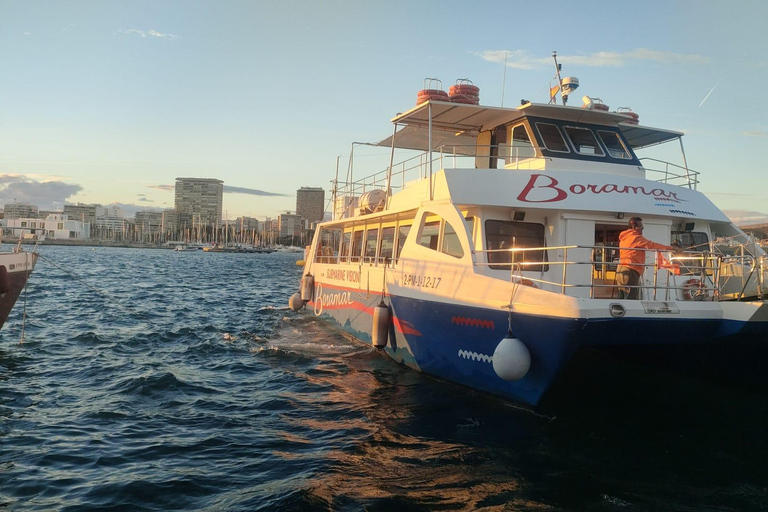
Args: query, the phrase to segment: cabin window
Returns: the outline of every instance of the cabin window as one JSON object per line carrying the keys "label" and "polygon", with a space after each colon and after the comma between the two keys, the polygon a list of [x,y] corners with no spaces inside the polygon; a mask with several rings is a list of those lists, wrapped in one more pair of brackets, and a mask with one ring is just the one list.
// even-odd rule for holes
{"label": "cabin window", "polygon": [[447,222],[443,219],[434,219],[435,215],[428,215],[433,219],[425,222],[422,228],[418,244],[457,258],[461,258],[464,254],[459,235],[455,229]]}
{"label": "cabin window", "polygon": [[341,241],[341,246],[339,254],[339,261],[340,263],[348,261],[350,249],[351,241],[351,236],[352,234],[349,230],[343,233]]}
{"label": "cabin window", "polygon": [[319,235],[319,242],[316,251],[316,261],[323,263],[335,263],[337,260],[336,250],[339,248],[339,244],[342,237],[342,232],[340,228],[331,229],[325,228],[327,229],[322,229]]}
{"label": "cabin window", "polygon": [[435,220],[424,223],[419,240],[419,245],[435,250],[438,250],[438,245],[440,225],[440,220]]}
{"label": "cabin window", "polygon": [[567,145],[564,140],[560,131],[556,125],[548,123],[536,123],[536,126],[545,148],[551,151],[562,152],[570,152]]}
{"label": "cabin window", "polygon": [[408,235],[411,228],[410,223],[405,225],[400,225],[398,228],[397,244],[397,248],[395,258],[399,259],[401,253],[406,240]]}
{"label": "cabin window", "polygon": [[[494,252],[489,252],[488,257],[491,269],[510,270],[510,263],[520,264],[520,268],[524,271],[548,271],[548,265],[536,264],[547,261],[546,250],[524,250],[528,248],[542,248],[546,246],[544,224],[495,220],[487,220],[485,224],[486,240],[487,249]],[[517,251],[501,252],[494,251],[501,250],[510,250],[517,249]]]}
{"label": "cabin window", "polygon": [[369,229],[366,234],[366,238],[364,256],[364,262],[370,263],[375,262],[379,228],[374,229]]}
{"label": "cabin window", "polygon": [[511,136],[511,143],[512,149],[511,158],[527,158],[535,156],[535,150],[528,132],[525,125],[521,124],[513,128]]}
{"label": "cabin window", "polygon": [[673,231],[671,234],[672,244],[678,245],[685,250],[703,252],[709,250],[709,239],[707,233],[703,232],[681,231]]}
{"label": "cabin window", "polygon": [[63,224],[64,223],[58,223],[57,228],[57,229],[62,230],[64,229]]}
{"label": "cabin window", "polygon": [[385,262],[392,259],[393,254],[395,231],[395,226],[383,228],[379,244],[379,259]]}
{"label": "cabin window", "polygon": [[449,223],[445,222],[441,252],[457,258],[463,257],[464,253],[458,234],[455,230]]}
{"label": "cabin window", "polygon": [[602,130],[598,130],[598,135],[606,148],[607,148],[608,153],[611,157],[619,159],[631,159],[632,157],[628,149],[627,149],[618,133]]}
{"label": "cabin window", "polygon": [[22,221],[21,223],[21,227],[27,227],[27,223],[26,221]]}
{"label": "cabin window", "polygon": [[592,131],[586,128],[570,126],[567,126],[563,128],[573,147],[576,152],[581,155],[596,156],[604,156],[604,152],[598,144]]}
{"label": "cabin window", "polygon": [[363,242],[363,230],[355,231],[352,240],[351,255],[350,262],[356,262],[360,261],[361,256],[362,252]]}

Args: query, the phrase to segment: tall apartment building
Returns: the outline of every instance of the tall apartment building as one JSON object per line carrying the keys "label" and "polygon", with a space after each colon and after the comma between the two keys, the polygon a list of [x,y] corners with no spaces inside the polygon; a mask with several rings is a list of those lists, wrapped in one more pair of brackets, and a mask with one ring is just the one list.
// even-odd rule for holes
{"label": "tall apartment building", "polygon": [[101,205],[91,204],[76,203],[78,204],[64,204],[62,213],[67,215],[68,219],[89,223],[93,226],[96,220],[97,213],[96,209]]}
{"label": "tall apartment building", "polygon": [[325,203],[324,188],[302,187],[296,192],[296,214],[300,216],[311,223],[323,220]]}
{"label": "tall apartment building", "polygon": [[235,231],[248,231],[259,230],[259,223],[258,219],[251,217],[246,217],[245,216],[236,218],[234,222],[230,220],[230,226],[234,227]]}
{"label": "tall apartment building", "polygon": [[25,202],[15,202],[4,205],[4,218],[7,219],[32,218],[37,218],[38,214],[38,206]]}
{"label": "tall apartment building", "polygon": [[126,216],[124,211],[118,207],[113,205],[109,205],[105,207],[101,206],[96,206],[96,217],[93,226],[98,234],[102,235],[111,231],[123,231],[126,227]]}
{"label": "tall apartment building", "polygon": [[223,205],[223,181],[218,179],[198,178],[177,178],[175,186],[175,206],[178,216],[178,222],[182,228],[194,225],[217,227],[221,225]]}
{"label": "tall apartment building", "polygon": [[278,220],[279,238],[289,237],[298,237],[302,234],[303,226],[302,216],[287,212],[279,215]]}
{"label": "tall apartment building", "polygon": [[135,225],[144,233],[152,233],[150,234],[160,233],[163,227],[164,221],[164,214],[162,211],[150,210],[136,212],[134,220]]}

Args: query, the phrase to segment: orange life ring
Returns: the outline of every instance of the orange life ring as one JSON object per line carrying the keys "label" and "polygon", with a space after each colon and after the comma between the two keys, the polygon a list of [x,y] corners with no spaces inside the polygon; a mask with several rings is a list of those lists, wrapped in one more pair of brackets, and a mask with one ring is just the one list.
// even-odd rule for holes
{"label": "orange life ring", "polygon": [[467,97],[458,96],[450,97],[450,101],[454,103],[469,104],[478,105],[479,103],[479,99],[474,99]]}
{"label": "orange life ring", "polygon": [[705,283],[698,279],[689,279],[683,284],[682,291],[683,300],[690,301],[702,301],[710,299],[710,292]]}
{"label": "orange life ring", "polygon": [[417,97],[417,105],[418,105],[427,101],[443,101],[447,102],[451,100],[447,93],[441,90],[430,89],[426,89],[418,92]]}
{"label": "orange life ring", "polygon": [[469,84],[457,84],[449,87],[449,95],[460,94],[468,94],[478,96],[480,91],[479,87]]}

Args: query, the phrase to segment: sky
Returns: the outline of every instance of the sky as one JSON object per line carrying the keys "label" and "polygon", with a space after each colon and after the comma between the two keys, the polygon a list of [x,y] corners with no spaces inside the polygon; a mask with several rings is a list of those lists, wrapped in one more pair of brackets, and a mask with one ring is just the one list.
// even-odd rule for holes
{"label": "sky", "polygon": [[426,77],[441,78],[444,90],[463,77],[480,87],[481,104],[514,107],[523,99],[545,103],[554,70],[551,53],[556,50],[565,75],[579,77],[581,86],[575,95],[599,97],[613,109],[626,105],[639,114],[641,124],[682,131],[688,166],[701,173],[699,189],[738,224],[768,222],[768,108],[764,89],[768,86],[768,2],[758,0],[729,3],[718,1],[575,2],[493,1],[240,1],[0,1],[0,204],[25,200],[48,210],[73,202],[122,205],[127,211],[172,207],[175,177],[219,178],[225,182],[224,216],[274,217],[295,207],[295,191],[302,186],[330,188],[338,160],[346,163],[352,142],[376,142],[392,134],[391,117],[412,107]]}

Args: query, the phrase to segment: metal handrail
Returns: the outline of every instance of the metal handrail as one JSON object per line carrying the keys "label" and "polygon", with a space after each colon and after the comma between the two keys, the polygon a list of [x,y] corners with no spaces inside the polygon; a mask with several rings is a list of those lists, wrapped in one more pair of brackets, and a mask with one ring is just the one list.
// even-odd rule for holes
{"label": "metal handrail", "polygon": [[[639,158],[646,172],[664,174],[663,178],[654,181],[676,184],[679,181],[683,181],[682,186],[686,186],[694,191],[699,183],[698,177],[700,173],[679,165],[666,161],[648,157]],[[645,165],[645,162],[652,162],[662,164],[665,169],[661,170],[651,168]]]}
{"label": "metal handrail", "polygon": [[[595,251],[607,246],[568,245],[566,246],[475,250],[474,255],[486,255],[485,261],[481,258],[473,258],[475,267],[505,267],[501,269],[517,267],[528,274],[523,277],[542,288],[559,289],[562,294],[566,294],[566,290],[577,288],[590,288],[590,298],[595,298],[595,288],[616,290],[629,287],[597,281],[594,270],[590,271],[590,283],[568,283],[569,268],[587,265],[593,267],[604,262],[594,260]],[[655,262],[635,265],[653,269],[652,273],[644,282],[650,281],[652,285],[642,284],[631,287],[650,291],[655,301],[658,291],[674,290],[678,292],[689,290],[691,281],[696,281],[698,287],[706,287],[708,296],[711,291],[711,301],[720,297],[719,280],[719,269],[722,259],[715,255],[705,255],[682,252],[670,255],[663,266],[659,265],[659,255],[671,252],[654,249],[632,248],[636,250],[656,253]],[[526,267],[540,267],[544,265],[562,266],[563,272],[560,280],[548,280],[543,278],[544,271],[526,271]],[[562,259],[558,256],[553,258],[547,257],[545,261],[526,261],[525,253],[541,253],[543,250],[548,255],[553,251],[562,251]],[[589,260],[568,259],[569,249],[571,254],[576,250],[591,251]],[[488,261],[488,254],[510,253],[510,261],[500,262]],[[670,275],[679,269],[681,278],[689,277],[686,283],[680,284],[676,281],[670,286]],[[540,273],[540,277],[533,277],[532,273]],[[660,283],[659,277],[664,277],[664,284]],[[617,265],[620,262],[610,262]]]}
{"label": "metal handrail", "polygon": [[[393,190],[403,189],[409,180],[427,177],[430,163],[437,163],[444,169],[446,160],[451,159],[453,168],[458,168],[460,159],[473,159],[471,168],[474,168],[474,161],[479,151],[489,158],[494,158],[505,161],[505,169],[519,169],[522,161],[553,160],[537,153],[534,147],[534,156],[519,155],[519,150],[526,149],[505,144],[489,145],[453,145],[445,144],[434,149],[431,162],[428,157],[429,152],[425,151],[396,163],[392,164],[392,179],[389,186]],[[654,158],[645,157],[640,159],[641,163],[652,162],[664,166],[661,170],[648,166],[643,166],[647,173],[660,174],[659,178],[653,181],[681,185],[695,190],[699,182],[698,177],[700,173],[672,163]],[[338,196],[358,197],[371,189],[387,187],[388,167],[351,182],[334,181]]]}

